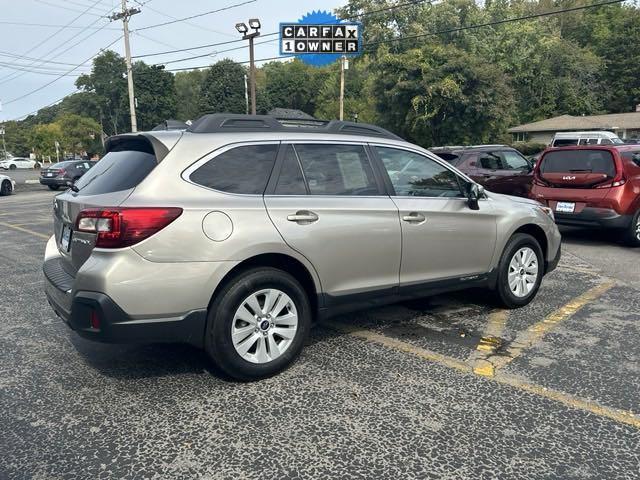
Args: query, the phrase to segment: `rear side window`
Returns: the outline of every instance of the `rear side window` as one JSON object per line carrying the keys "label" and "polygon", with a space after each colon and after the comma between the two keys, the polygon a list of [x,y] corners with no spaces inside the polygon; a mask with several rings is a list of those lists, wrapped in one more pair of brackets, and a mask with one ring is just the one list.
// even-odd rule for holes
{"label": "rear side window", "polygon": [[557,147],[567,146],[576,145],[578,144],[578,140],[579,139],[576,138],[572,139],[555,139],[552,146]]}
{"label": "rear side window", "polygon": [[630,160],[640,167],[640,150],[638,151],[630,151],[622,153],[623,158]]}
{"label": "rear side window", "polygon": [[222,153],[213,158],[193,172],[190,177],[191,181],[205,187],[229,193],[244,194],[263,194],[270,176],[276,157],[278,145],[274,144],[251,145],[236,147]]}
{"label": "rear side window", "polygon": [[126,190],[136,187],[157,165],[155,154],[134,150],[121,150],[110,152],[99,162],[78,180],[75,185],[79,190],[79,195],[96,195]]}
{"label": "rear side window", "polygon": [[610,177],[614,177],[616,172],[614,160],[610,152],[605,150],[565,150],[563,151],[553,151],[548,153],[543,157],[540,169],[540,173],[565,173],[569,172],[592,173],[602,173],[606,174]]}
{"label": "rear side window", "polygon": [[363,146],[357,145],[308,144],[295,145],[295,146],[307,183],[310,195],[375,195],[379,194],[373,171]]}

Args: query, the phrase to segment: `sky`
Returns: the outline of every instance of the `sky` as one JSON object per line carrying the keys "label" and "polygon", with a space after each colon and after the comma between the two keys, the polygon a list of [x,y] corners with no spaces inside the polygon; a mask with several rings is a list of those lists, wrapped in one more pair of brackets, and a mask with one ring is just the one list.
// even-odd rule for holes
{"label": "sky", "polygon": [[[121,21],[111,22],[105,17],[120,9],[121,0],[0,0],[0,101],[2,105],[0,121],[18,119],[56,101],[75,91],[74,82],[79,75],[90,70],[90,59],[106,47],[124,56]],[[239,39],[235,24],[256,17],[261,21],[263,34],[277,32],[279,22],[294,22],[307,13],[316,10],[331,10],[345,4],[346,0],[226,0],[128,0],[129,6],[140,8],[141,12],[130,19],[132,57]],[[245,41],[232,44],[184,52],[144,57],[140,59],[152,64],[166,64],[167,69],[205,66],[224,58],[230,58],[239,62],[248,61],[249,55]],[[256,40],[256,59],[273,57],[279,54],[278,39],[275,35]],[[229,7],[225,10],[162,26],[155,25]],[[218,51],[236,47],[244,47],[226,52]],[[184,58],[207,55],[189,60]]]}

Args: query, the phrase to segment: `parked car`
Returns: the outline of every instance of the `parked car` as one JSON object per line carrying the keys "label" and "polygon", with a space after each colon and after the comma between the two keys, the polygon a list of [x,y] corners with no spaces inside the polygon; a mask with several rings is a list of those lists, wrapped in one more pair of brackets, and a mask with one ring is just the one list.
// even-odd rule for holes
{"label": "parked car", "polygon": [[56,313],[83,337],[104,342],[187,342],[204,348],[216,364],[231,376],[247,381],[271,375],[288,366],[300,353],[312,321],[342,312],[467,287],[488,287],[508,309],[531,303],[545,274],[554,269],[560,257],[560,236],[551,210],[534,201],[490,193],[437,156],[378,127],[365,124],[335,121],[297,127],[268,116],[218,114],[201,117],[185,131],[157,131],[113,136],[106,141],[106,156],[70,189],[54,198],[54,233],[46,247],[44,266],[46,296]]}
{"label": "parked car", "polygon": [[66,187],[73,184],[79,179],[91,168],[97,163],[93,161],[81,160],[73,160],[69,161],[65,161],[55,164],[50,167],[41,170],[39,181],[42,185],[46,185],[52,190],[57,190],[61,187]]}
{"label": "parked car", "polygon": [[3,160],[0,160],[0,168],[7,170],[24,169],[29,169],[40,168],[40,163],[33,160],[26,158],[18,157],[14,157]]}
{"label": "parked car", "polygon": [[15,181],[9,177],[5,175],[0,174],[0,196],[6,196],[11,195],[15,188]]}
{"label": "parked car", "polygon": [[640,246],[640,145],[609,145],[607,146],[579,146],[549,149],[545,151],[534,172],[534,185],[531,192],[531,196],[554,210],[556,221],[561,224],[618,229],[626,240],[634,246]]}
{"label": "parked car", "polygon": [[624,142],[614,133],[607,131],[579,131],[575,132],[564,132],[556,133],[551,143],[550,147],[558,147],[576,145],[600,145],[623,144]]}
{"label": "parked car", "polygon": [[440,147],[429,149],[434,153],[447,161],[492,192],[518,196],[528,198],[531,186],[533,165],[516,149],[502,145],[480,145],[464,147]]}

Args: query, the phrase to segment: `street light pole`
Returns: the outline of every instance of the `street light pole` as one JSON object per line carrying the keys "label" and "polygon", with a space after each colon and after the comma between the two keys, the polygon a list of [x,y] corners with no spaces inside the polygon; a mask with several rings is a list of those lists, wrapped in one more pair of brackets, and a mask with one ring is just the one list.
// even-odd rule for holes
{"label": "street light pole", "polygon": [[[260,20],[256,18],[253,18],[248,20],[249,26],[248,28],[245,23],[237,23],[235,26],[236,30],[243,35],[242,40],[249,40],[249,51],[250,59],[249,78],[251,102],[251,114],[256,116],[256,75],[255,68],[254,45],[254,39],[261,35],[259,30],[261,26]],[[249,27],[254,31],[249,32]]]}

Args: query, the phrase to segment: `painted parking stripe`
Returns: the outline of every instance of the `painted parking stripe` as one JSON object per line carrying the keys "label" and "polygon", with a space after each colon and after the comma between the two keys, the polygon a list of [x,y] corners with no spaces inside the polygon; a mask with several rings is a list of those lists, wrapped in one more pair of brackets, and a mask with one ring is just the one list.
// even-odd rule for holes
{"label": "painted parking stripe", "polygon": [[0,226],[2,226],[26,233],[35,236],[48,240],[50,237],[50,235],[43,234],[26,228],[21,227],[16,225],[3,222],[0,222]]}
{"label": "painted parking stripe", "polygon": [[532,325],[527,329],[519,333],[513,341],[509,345],[504,352],[487,356],[484,360],[479,360],[476,365],[477,373],[482,375],[491,376],[495,375],[496,371],[505,367],[515,359],[519,357],[524,351],[534,346],[541,341],[544,335],[553,329],[560,323],[571,317],[589,303],[597,299],[617,284],[613,281],[607,281],[590,289],[572,300],[540,321]]}
{"label": "painted parking stripe", "polygon": [[369,330],[333,321],[323,321],[322,325],[342,333],[404,353],[407,353],[428,361],[440,364],[465,374],[480,376],[488,381],[492,381],[502,384],[548,399],[561,403],[571,408],[591,413],[623,424],[627,424],[640,429],[640,417],[630,412],[603,406],[596,402],[555,390],[526,382],[516,376],[500,374],[492,376],[477,375],[473,365],[445,355]]}

